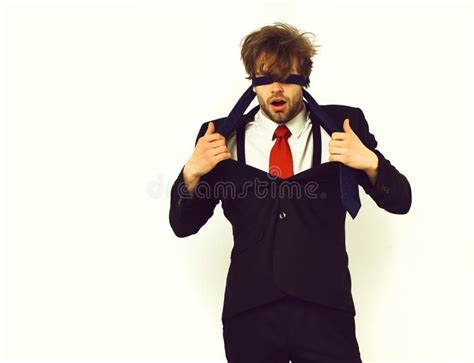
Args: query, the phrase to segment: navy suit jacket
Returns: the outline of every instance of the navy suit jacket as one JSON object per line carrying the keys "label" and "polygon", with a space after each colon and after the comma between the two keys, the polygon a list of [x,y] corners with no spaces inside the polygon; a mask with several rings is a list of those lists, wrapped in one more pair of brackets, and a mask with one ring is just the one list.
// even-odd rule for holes
{"label": "navy suit jacket", "polygon": [[[227,277],[222,321],[248,309],[276,300],[287,294],[356,314],[351,292],[351,281],[345,244],[345,222],[346,212],[340,201],[338,162],[328,162],[321,164],[316,157],[312,167],[286,180],[302,189],[310,183],[317,184],[316,198],[307,194],[275,193],[264,196],[256,193],[256,184],[267,182],[266,190],[270,191],[270,185],[280,192],[284,189],[284,180],[270,177],[266,172],[241,162],[230,159],[221,161],[208,173],[202,176],[194,193],[190,195],[184,184],[182,167],[171,189],[170,199],[169,222],[176,236],[184,237],[197,233],[213,214],[216,205],[221,201],[224,214],[232,225],[234,245],[231,254],[231,261]],[[352,128],[364,144],[378,156],[378,174],[374,186],[364,171],[354,169],[358,183],[380,208],[395,214],[406,214],[411,206],[411,188],[407,179],[377,148],[377,143],[360,108],[341,105],[321,105],[341,131],[344,118],[349,118]],[[202,123],[194,145],[206,131],[209,121]],[[259,106],[242,116],[248,121],[252,120]],[[213,120],[217,133],[225,118]],[[315,148],[320,148],[320,138],[313,138]],[[319,128],[318,120],[310,115],[313,123]],[[234,194],[225,188],[230,184]]]}

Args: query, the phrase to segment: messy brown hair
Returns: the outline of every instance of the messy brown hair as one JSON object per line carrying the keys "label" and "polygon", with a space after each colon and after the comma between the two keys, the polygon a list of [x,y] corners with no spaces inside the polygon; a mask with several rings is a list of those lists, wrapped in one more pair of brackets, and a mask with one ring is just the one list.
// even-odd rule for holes
{"label": "messy brown hair", "polygon": [[[311,59],[317,53],[316,49],[319,45],[314,45],[304,34],[315,34],[308,32],[300,33],[298,29],[286,23],[280,22],[275,22],[274,25],[265,26],[247,35],[241,42],[241,57],[249,80],[256,77],[257,69],[257,65],[260,64],[258,71],[260,74],[268,76],[275,80],[282,81],[286,79],[291,73],[292,61],[296,59],[298,73],[304,76],[306,80],[305,88],[309,86],[309,77],[311,73],[313,63]],[[264,71],[263,66],[266,61],[268,68]]]}

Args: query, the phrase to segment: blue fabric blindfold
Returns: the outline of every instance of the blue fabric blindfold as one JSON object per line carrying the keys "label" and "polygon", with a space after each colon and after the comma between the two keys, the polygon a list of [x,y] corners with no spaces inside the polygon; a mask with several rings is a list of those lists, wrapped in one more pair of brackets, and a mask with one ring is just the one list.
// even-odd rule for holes
{"label": "blue fabric blindfold", "polygon": [[[256,95],[253,90],[253,86],[257,86],[270,84],[274,82],[270,76],[252,77],[252,84],[244,93],[235,105],[222,125],[218,132],[227,139],[233,131],[237,130],[245,121],[242,116]],[[355,175],[355,170],[339,162],[340,188],[342,204],[354,220],[361,206],[358,185]],[[303,96],[307,102],[311,113],[316,116],[323,127],[331,136],[333,132],[339,131],[343,133],[343,130],[338,130],[333,122],[327,114],[307,91],[303,88]],[[279,82],[297,84],[304,86],[309,85],[309,80],[302,75],[292,74],[285,80]]]}

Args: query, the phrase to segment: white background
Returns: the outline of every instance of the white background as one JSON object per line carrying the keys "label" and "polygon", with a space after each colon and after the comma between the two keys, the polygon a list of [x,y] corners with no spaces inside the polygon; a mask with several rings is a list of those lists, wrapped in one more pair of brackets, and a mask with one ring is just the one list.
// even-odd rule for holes
{"label": "white background", "polygon": [[472,328],[472,182],[472,8],[470,3],[413,3],[285,1],[220,2],[86,1],[3,1],[1,8],[1,136],[2,186],[1,304],[2,360],[132,360],[225,362],[221,315],[226,276],[232,244],[231,227],[218,204],[213,216],[197,235],[182,239],[175,237],[168,223],[169,188],[191,154],[200,124],[227,115],[249,84],[240,59],[240,41],[251,31],[280,20],[315,34],[318,47],[309,91],[321,105],[333,103],[361,107],[383,154],[411,181],[413,206],[407,215],[393,215],[381,209],[361,190],[362,208],[356,220],[347,217],[347,241],[356,310],[357,335],[364,362],[398,362],[471,361]]}

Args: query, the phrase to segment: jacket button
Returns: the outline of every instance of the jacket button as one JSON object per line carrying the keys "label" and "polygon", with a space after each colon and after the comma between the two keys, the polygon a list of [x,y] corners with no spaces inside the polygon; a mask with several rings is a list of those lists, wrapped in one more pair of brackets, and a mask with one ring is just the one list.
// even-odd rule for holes
{"label": "jacket button", "polygon": [[279,218],[282,219],[286,218],[286,213],[284,212],[280,212],[279,214]]}

